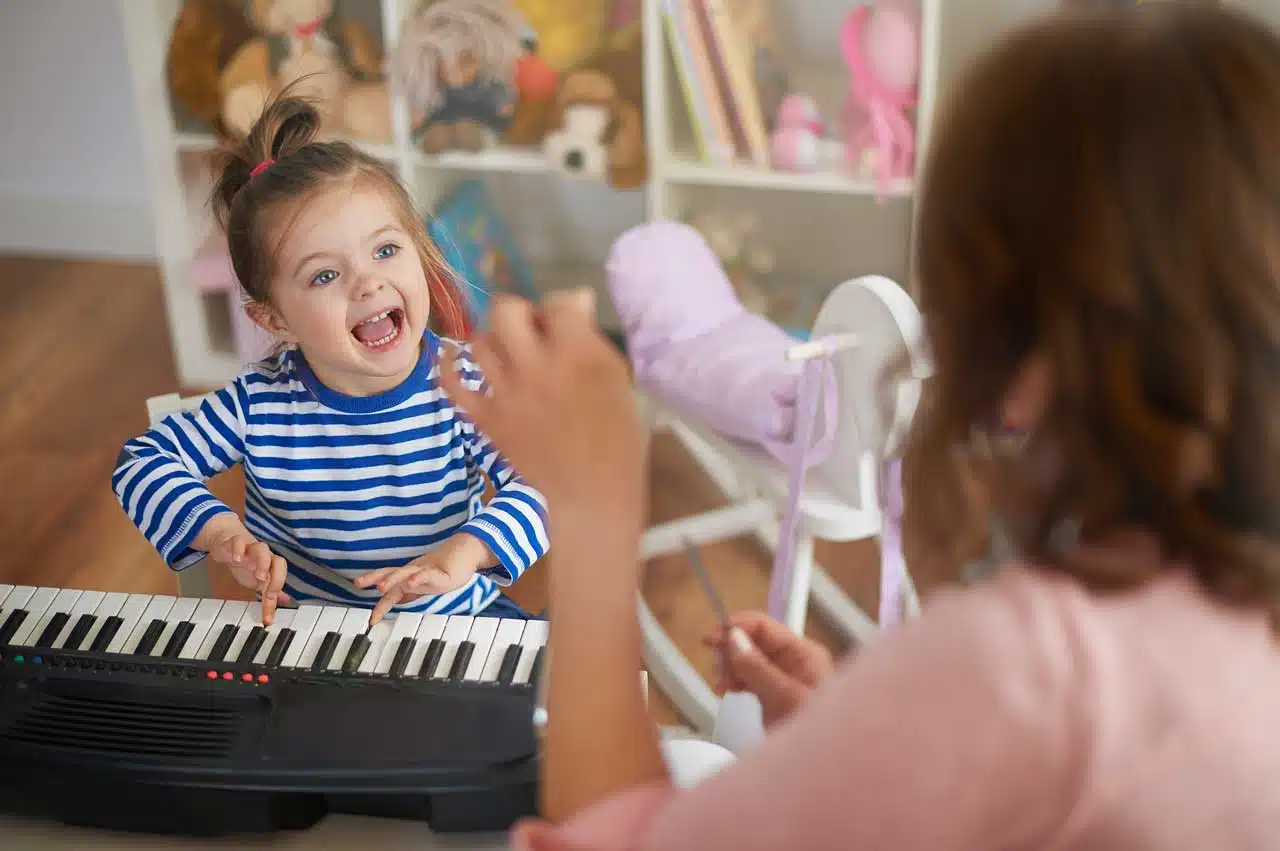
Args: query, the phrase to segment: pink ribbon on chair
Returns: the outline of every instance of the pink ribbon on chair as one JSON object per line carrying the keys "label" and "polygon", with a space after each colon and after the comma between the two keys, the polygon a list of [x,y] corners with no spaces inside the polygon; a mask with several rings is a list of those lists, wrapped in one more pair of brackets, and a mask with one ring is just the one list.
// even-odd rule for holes
{"label": "pink ribbon on chair", "polygon": [[[865,27],[872,8],[864,5],[851,10],[843,23],[840,37],[843,53],[851,75],[851,92],[845,106],[843,117],[848,159],[855,170],[860,164],[860,155],[872,140],[880,155],[877,164],[877,188],[880,193],[886,192],[892,179],[908,177],[912,173],[915,150],[915,130],[905,113],[916,101],[915,86],[900,91],[884,83],[868,65],[863,48]],[[866,125],[860,126],[860,110],[866,111]]]}

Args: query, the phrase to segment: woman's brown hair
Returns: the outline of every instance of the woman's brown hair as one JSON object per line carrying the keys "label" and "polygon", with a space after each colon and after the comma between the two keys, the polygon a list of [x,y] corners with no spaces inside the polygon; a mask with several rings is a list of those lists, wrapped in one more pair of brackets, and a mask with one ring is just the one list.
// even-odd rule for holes
{"label": "woman's brown hair", "polygon": [[401,227],[410,235],[427,276],[433,326],[450,337],[464,337],[470,332],[469,319],[455,279],[403,186],[382,162],[344,140],[320,140],[320,115],[313,105],[288,89],[268,104],[248,135],[241,142],[223,149],[216,167],[218,175],[212,201],[217,221],[226,233],[232,265],[246,297],[252,302],[270,304],[270,283],[274,270],[274,242],[289,211],[319,191],[339,185],[348,188],[362,181],[384,192],[398,215]]}
{"label": "woman's brown hair", "polygon": [[1199,4],[1155,3],[1120,11],[1061,12],[1013,33],[973,65],[941,115],[924,171],[918,212],[917,287],[934,365],[910,438],[906,468],[907,523],[925,553],[946,553],[967,521],[964,465],[954,462],[974,432],[998,428],[1003,401],[1021,367],[1039,357],[1053,379],[1048,408],[1017,455],[1001,463],[993,500],[1016,494],[1005,517],[1016,548],[1029,559],[1074,573],[1092,587],[1130,587],[1145,579],[1143,564],[1090,569],[1060,557],[1054,533],[1070,526],[1086,541],[1138,529],[1158,539],[1168,559],[1187,563],[1207,589],[1220,598],[1275,607],[1280,603],[1280,36],[1243,14]]}

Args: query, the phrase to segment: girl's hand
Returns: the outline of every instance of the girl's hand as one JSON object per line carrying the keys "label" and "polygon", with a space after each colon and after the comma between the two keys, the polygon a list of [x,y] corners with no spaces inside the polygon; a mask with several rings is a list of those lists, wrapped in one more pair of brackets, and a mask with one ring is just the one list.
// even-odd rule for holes
{"label": "girl's hand", "polygon": [[719,624],[704,636],[704,643],[717,650],[723,662],[716,688],[717,695],[729,691],[746,691],[755,694],[761,703],[765,725],[769,727],[786,718],[833,669],[831,654],[824,646],[813,640],[797,635],[784,625],[763,612],[748,611],[732,615],[730,630]]}
{"label": "girl's hand", "polygon": [[439,594],[463,587],[479,569],[497,562],[487,547],[480,539],[466,533],[457,533],[426,554],[401,567],[380,568],[364,574],[354,580],[358,588],[376,587],[384,593],[371,614],[370,625],[377,624],[393,607],[428,594]]}
{"label": "girl's hand", "polygon": [[268,546],[251,535],[236,515],[222,512],[207,521],[195,540],[195,546],[207,552],[214,561],[225,566],[237,583],[260,594],[264,626],[272,624],[277,604],[293,602],[282,590],[287,574],[287,564],[282,557],[273,553]]}
{"label": "girl's hand", "polygon": [[647,439],[632,391],[627,363],[616,348],[595,326],[594,293],[587,290],[553,294],[539,307],[515,296],[497,295],[492,306],[489,329],[476,335],[471,352],[491,388],[491,395],[464,388],[451,351],[445,350],[440,361],[440,381],[445,390],[520,472],[521,476],[546,497],[552,527],[593,526],[599,535],[643,519]]}

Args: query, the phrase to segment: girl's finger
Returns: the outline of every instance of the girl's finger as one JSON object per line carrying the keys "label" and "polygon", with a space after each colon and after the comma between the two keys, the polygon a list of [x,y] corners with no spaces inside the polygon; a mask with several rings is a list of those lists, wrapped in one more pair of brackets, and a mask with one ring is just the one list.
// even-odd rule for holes
{"label": "girl's finger", "polygon": [[429,567],[424,569],[412,578],[406,580],[401,586],[405,593],[415,596],[442,593],[452,588],[453,582],[452,577],[443,569],[436,567]]}
{"label": "girl's finger", "polygon": [[399,588],[394,588],[384,594],[375,606],[371,614],[369,622],[371,626],[376,624],[392,610],[401,600],[403,595]]}
{"label": "girl's finger", "polygon": [[247,541],[244,537],[237,535],[230,540],[230,559],[232,564],[240,564],[243,559],[247,545]]}
{"label": "girl's finger", "polygon": [[396,567],[387,567],[370,571],[355,578],[353,581],[356,586],[360,588],[368,588],[380,582],[387,576],[400,568]]}
{"label": "girl's finger", "polygon": [[498,295],[490,306],[490,323],[491,333],[488,338],[495,354],[502,362],[502,370],[508,373],[513,369],[538,361],[537,342],[533,305],[525,299],[508,295]]}
{"label": "girl's finger", "polygon": [[402,587],[414,577],[426,568],[415,565],[410,565],[396,569],[389,575],[385,577],[377,584],[377,588],[384,593],[397,586]]}

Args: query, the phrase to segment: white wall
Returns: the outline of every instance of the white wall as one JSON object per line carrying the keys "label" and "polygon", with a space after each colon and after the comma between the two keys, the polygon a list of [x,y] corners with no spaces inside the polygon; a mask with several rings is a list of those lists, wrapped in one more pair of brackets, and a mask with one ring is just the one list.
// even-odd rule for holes
{"label": "white wall", "polygon": [[114,0],[3,0],[0,4],[0,251],[150,258],[154,253],[151,213],[122,30]]}

